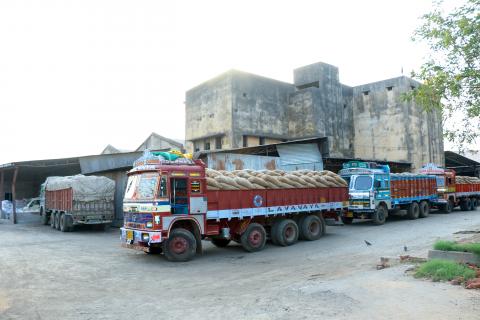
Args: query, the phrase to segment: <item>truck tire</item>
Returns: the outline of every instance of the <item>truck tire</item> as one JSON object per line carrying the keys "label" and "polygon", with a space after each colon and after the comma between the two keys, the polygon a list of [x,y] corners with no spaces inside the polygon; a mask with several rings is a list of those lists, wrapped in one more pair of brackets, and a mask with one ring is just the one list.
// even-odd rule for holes
{"label": "truck tire", "polygon": [[461,211],[468,211],[470,206],[470,200],[469,198],[465,198],[460,201],[460,207]]}
{"label": "truck tire", "polygon": [[222,248],[227,247],[231,240],[230,239],[218,238],[212,238],[211,240],[212,244],[216,246],[217,247]]}
{"label": "truck tire", "polygon": [[348,225],[352,224],[353,222],[353,218],[351,217],[343,217],[342,215],[341,219],[342,223]]}
{"label": "truck tire", "polygon": [[298,241],[299,233],[299,229],[297,224],[294,220],[290,219],[281,219],[276,222],[272,228],[272,242],[278,245],[283,246],[288,246],[292,245]]}
{"label": "truck tire", "polygon": [[55,212],[51,212],[50,217],[50,224],[51,228],[55,228]]}
{"label": "truck tire", "polygon": [[60,231],[65,232],[70,232],[72,229],[71,216],[70,216],[63,213],[61,215],[60,213],[59,223],[60,227]]}
{"label": "truck tire", "polygon": [[474,199],[475,198],[469,198],[469,205],[470,203],[469,207],[469,211],[471,211],[475,210]]}
{"label": "truck tire", "polygon": [[163,251],[166,258],[170,261],[184,262],[191,260],[195,256],[197,244],[194,235],[189,231],[182,228],[178,228],[171,231],[169,237],[163,244]]}
{"label": "truck tire", "polygon": [[421,218],[425,218],[429,216],[430,210],[430,206],[428,202],[426,201],[421,201],[419,205],[419,217]]}
{"label": "truck tire", "polygon": [[311,241],[317,240],[323,236],[325,227],[323,223],[322,219],[315,215],[310,215],[302,219],[299,226],[300,234],[300,239],[304,240]]}
{"label": "truck tire", "polygon": [[448,214],[452,212],[453,210],[453,202],[450,200],[448,200],[447,203],[442,206],[441,209],[442,212]]}
{"label": "truck tire", "polygon": [[263,226],[257,223],[251,223],[247,228],[240,238],[240,242],[245,251],[252,252],[257,252],[263,250],[265,246],[266,240],[266,232]]}
{"label": "truck tire", "polygon": [[478,205],[478,199],[476,198],[472,198],[473,204],[473,210],[476,210]]}
{"label": "truck tire", "polygon": [[406,217],[411,220],[413,220],[418,219],[420,212],[419,206],[417,202],[413,202],[409,205],[408,206],[407,213]]}
{"label": "truck tire", "polygon": [[388,216],[388,211],[385,205],[382,204],[381,203],[372,215],[372,221],[374,225],[382,225],[386,222],[387,214]]}
{"label": "truck tire", "polygon": [[41,223],[44,225],[48,225],[49,223],[49,219],[48,215],[44,210],[42,206],[40,209]]}
{"label": "truck tire", "polygon": [[61,213],[56,213],[55,216],[55,220],[54,225],[55,223],[55,229],[60,230],[60,217]]}

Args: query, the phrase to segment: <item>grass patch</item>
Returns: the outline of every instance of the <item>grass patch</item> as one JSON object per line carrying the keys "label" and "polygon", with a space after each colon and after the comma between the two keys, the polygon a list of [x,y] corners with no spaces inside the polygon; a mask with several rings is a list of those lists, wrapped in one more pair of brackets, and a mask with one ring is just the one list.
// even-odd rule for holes
{"label": "grass patch", "polygon": [[421,265],[417,270],[414,276],[417,278],[429,278],[435,281],[449,281],[461,277],[465,280],[475,278],[476,274],[474,270],[471,269],[466,266],[452,261],[444,260],[433,259]]}
{"label": "grass patch", "polygon": [[449,251],[469,252],[480,256],[480,243],[457,243],[453,241],[447,241],[439,240],[441,241],[437,241],[434,245],[434,250]]}

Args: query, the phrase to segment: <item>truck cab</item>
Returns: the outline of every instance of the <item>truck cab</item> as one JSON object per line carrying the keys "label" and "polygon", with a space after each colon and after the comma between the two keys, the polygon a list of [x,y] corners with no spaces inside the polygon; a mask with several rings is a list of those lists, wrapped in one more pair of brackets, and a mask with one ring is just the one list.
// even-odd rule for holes
{"label": "truck cab", "polygon": [[[197,251],[201,251],[201,235],[205,229],[207,206],[205,174],[205,165],[199,160],[192,160],[185,158],[178,158],[174,160],[167,160],[159,154],[146,152],[144,156],[135,162],[134,167],[128,174],[128,179],[123,203],[124,225],[121,229],[121,235],[122,245],[126,247],[141,250],[148,253],[157,253],[162,251],[167,255],[177,255],[176,260],[181,260],[181,256],[193,247]],[[190,239],[184,239],[184,237],[175,238],[167,248],[161,244],[168,240],[173,229],[181,229],[190,233]],[[189,240],[194,241],[196,245],[185,245]]]}
{"label": "truck cab", "polygon": [[343,169],[339,172],[340,176],[348,182],[349,186],[349,209],[342,219],[344,223],[350,224],[354,218],[363,219],[372,219],[379,224],[383,224],[388,214],[388,210],[392,208],[390,189],[390,170],[388,165],[379,165],[375,163],[358,161],[350,161],[343,164]]}
{"label": "truck cab", "polygon": [[423,166],[419,171],[419,173],[433,175],[436,177],[437,188],[438,198],[435,203],[436,207],[444,212],[449,213],[453,210],[457,202],[456,195],[456,172],[451,169],[447,169],[436,165],[432,163],[428,163]]}

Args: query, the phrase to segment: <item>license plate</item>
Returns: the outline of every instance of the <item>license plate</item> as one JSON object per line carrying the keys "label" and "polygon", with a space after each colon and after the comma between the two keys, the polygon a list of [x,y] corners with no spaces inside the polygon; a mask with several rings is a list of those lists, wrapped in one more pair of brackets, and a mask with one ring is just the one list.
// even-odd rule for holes
{"label": "license plate", "polygon": [[348,212],[344,215],[347,217],[352,217],[353,219],[353,213],[352,212]]}
{"label": "license plate", "polygon": [[133,242],[134,238],[134,231],[128,230],[126,232],[126,241],[129,242]]}

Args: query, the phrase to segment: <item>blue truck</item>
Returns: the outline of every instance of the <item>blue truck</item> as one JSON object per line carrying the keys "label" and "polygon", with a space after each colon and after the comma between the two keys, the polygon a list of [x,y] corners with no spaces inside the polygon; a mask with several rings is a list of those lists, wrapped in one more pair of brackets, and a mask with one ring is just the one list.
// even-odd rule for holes
{"label": "blue truck", "polygon": [[343,164],[343,168],[339,173],[342,178],[346,180],[349,186],[349,204],[348,211],[344,212],[341,217],[343,224],[351,224],[354,219],[371,219],[375,225],[383,225],[389,215],[396,215],[405,216],[410,219],[414,219],[428,217],[431,206],[437,199],[436,177],[432,175],[404,173],[399,174],[391,173],[388,165],[381,165],[373,162],[351,161]]}

